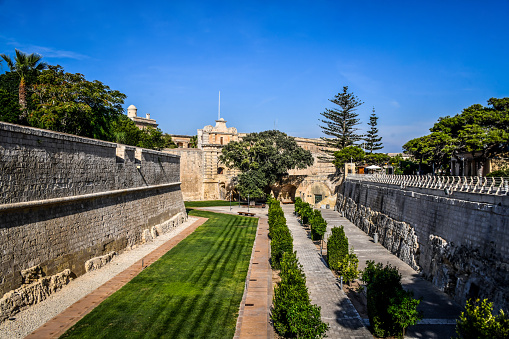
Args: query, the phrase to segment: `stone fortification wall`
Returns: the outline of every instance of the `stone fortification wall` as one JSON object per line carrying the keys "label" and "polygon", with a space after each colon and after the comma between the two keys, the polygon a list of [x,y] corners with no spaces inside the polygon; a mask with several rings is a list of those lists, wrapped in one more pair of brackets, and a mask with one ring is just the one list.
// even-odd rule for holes
{"label": "stone fortification wall", "polygon": [[186,217],[179,181],[179,157],[174,155],[22,126],[0,123],[0,294],[35,282],[25,272],[38,272],[35,279],[55,275],[68,269],[70,278],[84,274],[87,260],[132,247],[182,222]]}
{"label": "stone fortification wall", "polygon": [[369,235],[378,234],[380,243],[430,280],[439,288],[454,297],[460,304],[464,304],[467,298],[473,297],[488,298],[494,302],[496,308],[509,309],[509,206],[507,197],[454,192],[452,195],[445,195],[444,191],[415,188],[401,188],[397,186],[347,179],[341,185],[338,193],[337,208],[350,220]]}
{"label": "stone fortification wall", "polygon": [[191,201],[202,200],[203,192],[204,161],[203,160],[203,150],[194,148],[177,148],[175,149],[166,149],[163,151],[172,154],[179,155],[181,160],[180,172],[181,188],[184,201]]}

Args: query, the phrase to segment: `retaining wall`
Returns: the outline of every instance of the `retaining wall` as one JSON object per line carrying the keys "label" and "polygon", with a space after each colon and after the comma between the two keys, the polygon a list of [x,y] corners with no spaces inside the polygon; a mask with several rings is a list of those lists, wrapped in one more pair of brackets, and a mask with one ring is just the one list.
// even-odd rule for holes
{"label": "retaining wall", "polygon": [[340,186],[337,203],[337,209],[344,212],[347,218],[371,236],[377,232],[383,245],[415,269],[419,271],[439,288],[452,296],[462,305],[470,297],[490,298],[496,308],[509,309],[509,200],[507,196],[489,196],[478,194],[466,193],[447,195],[442,190],[421,189],[347,179]]}
{"label": "retaining wall", "polygon": [[104,255],[113,251],[120,252],[147,240],[146,234],[153,234],[166,229],[182,222],[187,218],[179,182],[180,160],[178,156],[160,152],[5,123],[0,124],[0,295],[27,283],[21,272],[36,265],[42,269],[41,276],[50,276],[69,269],[73,277],[85,273],[85,262],[92,258]]}

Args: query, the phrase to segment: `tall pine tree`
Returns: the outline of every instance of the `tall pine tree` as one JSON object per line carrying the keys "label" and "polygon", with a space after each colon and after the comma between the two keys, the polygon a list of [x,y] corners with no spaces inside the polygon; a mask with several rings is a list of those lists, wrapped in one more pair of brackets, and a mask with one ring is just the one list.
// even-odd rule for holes
{"label": "tall pine tree", "polygon": [[[324,124],[320,126],[324,134],[331,136],[322,138],[326,143],[326,147],[340,150],[362,139],[362,135],[356,133],[359,129],[355,126],[359,125],[358,113],[355,112],[358,107],[363,104],[353,93],[348,93],[348,86],[344,86],[343,91],[335,95],[334,99],[328,99],[333,103],[338,106],[331,109],[326,109],[324,113],[319,113],[326,119],[319,119]],[[333,153],[331,150],[329,153]]]}
{"label": "tall pine tree", "polygon": [[375,109],[373,106],[373,112],[370,117],[370,122],[369,120],[368,126],[370,126],[370,130],[368,130],[366,135],[364,139],[365,143],[365,149],[371,153],[373,153],[373,151],[379,150],[383,148],[383,144],[381,142],[382,138],[378,136],[377,122],[378,118],[375,114]]}

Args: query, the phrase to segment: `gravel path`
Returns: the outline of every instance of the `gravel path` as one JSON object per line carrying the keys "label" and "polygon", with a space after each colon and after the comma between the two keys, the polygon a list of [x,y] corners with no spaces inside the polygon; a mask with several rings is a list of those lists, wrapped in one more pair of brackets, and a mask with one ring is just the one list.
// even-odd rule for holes
{"label": "gravel path", "polygon": [[159,236],[152,242],[144,244],[134,249],[126,251],[121,254],[114,257],[111,262],[101,269],[87,273],[79,277],[44,301],[28,308],[14,316],[13,320],[7,320],[0,325],[0,338],[5,339],[23,338],[63,311],[71,305],[93,291],[106,282],[138,261],[170,239],[177,235],[197,220],[197,218],[189,217],[187,221],[166,233]]}

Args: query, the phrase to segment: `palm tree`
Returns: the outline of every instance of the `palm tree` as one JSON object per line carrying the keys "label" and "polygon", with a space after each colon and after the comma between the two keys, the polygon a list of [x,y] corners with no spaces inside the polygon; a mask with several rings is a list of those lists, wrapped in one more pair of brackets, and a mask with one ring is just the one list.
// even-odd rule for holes
{"label": "palm tree", "polygon": [[0,55],[6,62],[11,72],[16,72],[20,78],[19,91],[18,93],[19,97],[19,105],[21,106],[22,114],[20,115],[20,119],[24,119],[26,116],[26,105],[27,107],[26,98],[26,84],[25,80],[27,76],[31,74],[35,71],[39,71],[45,69],[47,66],[47,64],[39,61],[42,59],[42,56],[34,53],[30,54],[24,53],[15,48],[16,57],[13,61],[8,55],[4,54],[0,54]]}

